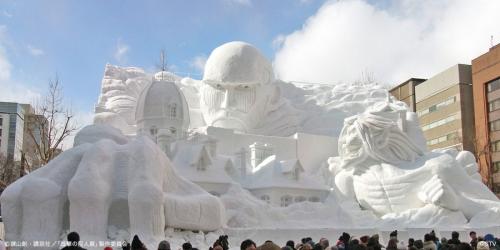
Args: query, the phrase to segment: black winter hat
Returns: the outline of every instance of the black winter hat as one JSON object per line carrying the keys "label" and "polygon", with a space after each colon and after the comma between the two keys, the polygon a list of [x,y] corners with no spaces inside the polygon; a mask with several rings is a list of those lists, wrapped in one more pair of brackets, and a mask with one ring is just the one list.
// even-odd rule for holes
{"label": "black winter hat", "polygon": [[139,239],[138,235],[135,235],[133,238],[132,242],[131,247],[132,250],[143,249],[144,245],[140,239]]}

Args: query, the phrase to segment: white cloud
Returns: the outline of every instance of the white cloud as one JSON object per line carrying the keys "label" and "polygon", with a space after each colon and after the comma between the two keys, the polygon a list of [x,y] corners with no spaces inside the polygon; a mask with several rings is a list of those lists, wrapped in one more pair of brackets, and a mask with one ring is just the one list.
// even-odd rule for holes
{"label": "white cloud", "polygon": [[252,4],[251,0],[224,0],[225,3],[234,5],[251,6]]}
{"label": "white cloud", "polygon": [[13,68],[9,60],[8,56],[6,52],[6,42],[8,38],[7,30],[7,26],[0,26],[0,91],[0,101],[4,101],[24,103],[30,103],[34,100],[40,96],[39,92],[35,89],[25,86],[24,84],[18,83],[11,79],[11,73]]}
{"label": "white cloud", "polygon": [[274,63],[277,74],[281,79],[324,83],[351,82],[359,79],[363,72],[371,72],[376,80],[384,84],[393,85],[404,81],[411,77],[429,77],[457,63],[470,63],[472,59],[486,52],[490,46],[490,36],[495,35],[498,44],[500,36],[500,0],[479,0],[475,1],[463,0],[409,0],[395,1],[386,9],[379,9],[362,0],[349,0],[347,1],[331,1],[324,4],[315,15],[308,19],[302,28],[288,35],[284,39],[278,36],[273,43],[284,41],[276,54]]}
{"label": "white cloud", "polygon": [[277,49],[281,47],[282,47],[282,46],[286,39],[286,36],[282,34],[281,34],[277,36],[273,39],[272,44],[273,48]]}
{"label": "white cloud", "polygon": [[30,54],[34,56],[40,56],[45,54],[45,52],[41,49],[35,47],[31,45],[28,45],[27,48]]}
{"label": "white cloud", "polygon": [[205,55],[201,55],[194,57],[189,63],[190,67],[194,69],[198,72],[203,73],[207,59],[207,56]]}
{"label": "white cloud", "polygon": [[8,18],[12,18],[14,16],[12,14],[5,10],[2,12],[3,16],[4,16]]}
{"label": "white cloud", "polygon": [[117,42],[115,50],[114,55],[115,60],[119,63],[122,64],[126,63],[126,58],[130,48],[129,47],[128,45],[124,43],[121,39],[118,39]]}

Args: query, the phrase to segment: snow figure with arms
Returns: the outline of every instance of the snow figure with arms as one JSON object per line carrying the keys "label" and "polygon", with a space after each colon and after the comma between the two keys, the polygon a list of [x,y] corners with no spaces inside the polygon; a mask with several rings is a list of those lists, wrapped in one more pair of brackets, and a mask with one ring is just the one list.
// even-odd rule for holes
{"label": "snow figure with arms", "polygon": [[474,156],[470,152],[464,151],[447,150],[439,152],[426,152],[424,145],[414,142],[418,134],[411,130],[418,129],[415,113],[407,113],[404,105],[388,102],[381,102],[359,115],[347,118],[339,140],[339,157],[330,159],[330,167],[336,171],[335,184],[339,199],[344,207],[359,207],[372,213],[382,220],[382,224],[389,225],[420,227],[460,225],[467,224],[485,226],[500,219],[500,203],[497,197],[480,181]]}

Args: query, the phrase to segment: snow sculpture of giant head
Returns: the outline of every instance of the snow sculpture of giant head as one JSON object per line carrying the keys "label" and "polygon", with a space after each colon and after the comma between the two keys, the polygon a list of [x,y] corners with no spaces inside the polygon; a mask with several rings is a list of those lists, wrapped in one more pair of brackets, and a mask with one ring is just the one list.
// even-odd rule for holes
{"label": "snow sculpture of giant head", "polygon": [[220,127],[234,129],[240,132],[247,132],[258,125],[261,120],[266,116],[270,104],[279,94],[279,89],[273,84],[274,78],[272,67],[270,62],[254,47],[248,43],[240,42],[229,42],[215,49],[209,57],[206,64],[202,82],[200,104],[205,123],[210,126]]}

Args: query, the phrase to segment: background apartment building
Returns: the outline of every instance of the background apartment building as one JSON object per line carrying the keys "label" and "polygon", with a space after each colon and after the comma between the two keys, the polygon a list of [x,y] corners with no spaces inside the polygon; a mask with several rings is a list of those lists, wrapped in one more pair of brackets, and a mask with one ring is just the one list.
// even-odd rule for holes
{"label": "background apartment building", "polygon": [[410,79],[404,82],[393,88],[389,91],[391,95],[395,97],[397,99],[406,103],[410,109],[410,110],[414,112],[416,111],[415,90],[415,86],[425,81],[427,79],[414,78],[410,78]]}
{"label": "background apartment building", "polygon": [[0,154],[4,155],[9,160],[16,161],[20,161],[22,156],[21,153],[23,148],[24,136],[24,126],[25,114],[30,111],[31,107],[29,106],[31,105],[8,102],[0,102]]}
{"label": "background apartment building", "polygon": [[[39,143],[46,140],[42,140],[42,136],[46,136],[46,133],[41,133],[40,128],[37,124],[47,120],[42,116],[34,114],[31,105],[9,102],[0,102],[0,182],[9,182],[21,177],[30,165],[32,171],[40,165],[35,147],[35,143]],[[32,131],[31,134],[28,130]]]}
{"label": "background apartment building", "polygon": [[474,152],[475,148],[474,117],[472,86],[471,65],[458,64],[419,84],[415,88],[416,111],[419,118],[420,125],[427,141],[428,149],[449,148],[455,148],[459,150],[466,150]]}
{"label": "background apartment building", "polygon": [[478,146],[481,150],[479,154],[480,172],[485,183],[500,197],[500,43],[490,49],[488,52],[472,60],[472,73],[474,93],[474,100],[476,131]]}

